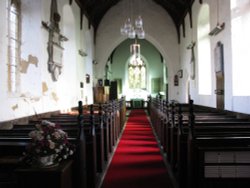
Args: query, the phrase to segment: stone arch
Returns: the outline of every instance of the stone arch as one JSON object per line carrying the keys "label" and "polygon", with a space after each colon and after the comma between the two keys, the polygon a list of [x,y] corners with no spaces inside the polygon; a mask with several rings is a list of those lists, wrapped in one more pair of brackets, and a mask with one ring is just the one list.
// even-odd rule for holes
{"label": "stone arch", "polygon": [[[176,28],[171,18],[164,9],[152,1],[146,0],[141,0],[141,15],[143,19],[144,23],[145,34],[145,39],[152,43],[158,50],[162,55],[169,70],[168,75],[170,81],[178,70],[179,60],[179,48],[178,39],[177,35]],[[126,7],[126,0],[122,0],[114,7],[109,10],[104,17],[97,30],[96,39],[96,60],[98,61],[98,65],[95,70],[96,75],[101,78],[103,77],[103,70],[105,70],[105,66],[109,56],[112,52],[121,42],[125,40],[124,36],[121,36],[120,32],[120,28],[123,23],[125,19],[128,15],[123,10],[124,7]],[[171,91],[173,94],[176,88],[172,87]],[[173,85],[171,82],[170,87]]]}

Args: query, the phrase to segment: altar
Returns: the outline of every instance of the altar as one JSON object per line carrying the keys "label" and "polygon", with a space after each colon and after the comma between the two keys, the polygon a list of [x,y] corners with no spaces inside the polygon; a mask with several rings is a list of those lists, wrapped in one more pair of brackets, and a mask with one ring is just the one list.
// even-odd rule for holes
{"label": "altar", "polygon": [[144,99],[140,98],[134,98],[136,99],[131,99],[131,108],[133,109],[140,108],[144,108]]}

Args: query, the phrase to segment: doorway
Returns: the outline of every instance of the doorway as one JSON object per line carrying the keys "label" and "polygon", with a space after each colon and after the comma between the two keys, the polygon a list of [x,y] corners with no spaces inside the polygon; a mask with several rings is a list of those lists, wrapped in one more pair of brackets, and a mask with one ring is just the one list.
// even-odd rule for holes
{"label": "doorway", "polygon": [[222,73],[216,73],[216,88],[215,92],[216,96],[217,109],[223,110],[224,108],[224,74]]}
{"label": "doorway", "polygon": [[224,55],[223,48],[223,44],[219,41],[216,46],[215,49],[214,54],[215,52],[215,63],[216,81],[216,88],[215,92],[216,96],[216,107],[219,109],[223,110],[224,108],[225,99],[224,94],[224,58],[223,53]]}

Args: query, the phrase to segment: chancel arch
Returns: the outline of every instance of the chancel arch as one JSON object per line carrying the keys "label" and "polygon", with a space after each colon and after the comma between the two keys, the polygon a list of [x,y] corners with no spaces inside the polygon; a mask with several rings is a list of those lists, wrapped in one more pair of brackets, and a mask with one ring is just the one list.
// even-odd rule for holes
{"label": "chancel arch", "polygon": [[111,80],[121,80],[122,86],[122,95],[126,96],[127,101],[131,98],[142,98],[147,101],[147,96],[151,94],[155,96],[160,92],[165,95],[167,95],[167,91],[168,75],[167,68],[163,58],[161,54],[156,47],[146,40],[139,40],[137,44],[140,44],[140,58],[138,62],[134,64],[134,55],[130,53],[131,44],[134,44],[134,40],[128,39],[119,45],[113,52],[108,61],[106,65],[106,72],[105,77]]}

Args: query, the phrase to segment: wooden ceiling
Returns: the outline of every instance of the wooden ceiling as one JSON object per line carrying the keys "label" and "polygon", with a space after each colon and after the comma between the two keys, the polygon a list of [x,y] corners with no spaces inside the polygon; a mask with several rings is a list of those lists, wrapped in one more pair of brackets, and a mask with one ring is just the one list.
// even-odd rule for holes
{"label": "wooden ceiling", "polygon": [[[89,24],[93,26],[95,31],[97,30],[98,26],[106,12],[113,6],[117,4],[117,3],[122,0],[75,0],[79,5],[81,9],[82,13],[82,15],[84,15],[88,18],[89,22]],[[166,11],[171,17],[177,29],[178,35],[180,35],[180,27],[184,21],[184,17],[188,14],[189,14],[190,18],[192,17],[191,7],[194,1],[195,0],[151,0],[153,1],[165,9]],[[191,20],[191,28],[192,26],[192,19],[189,20]],[[182,29],[185,30],[185,28]],[[184,28],[184,23],[183,26]]]}

